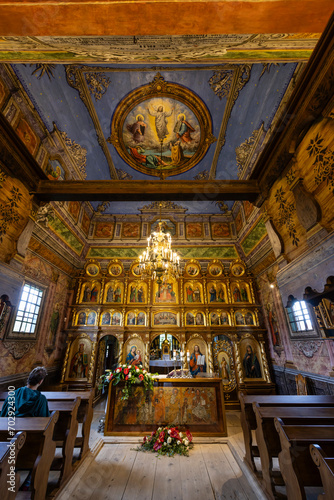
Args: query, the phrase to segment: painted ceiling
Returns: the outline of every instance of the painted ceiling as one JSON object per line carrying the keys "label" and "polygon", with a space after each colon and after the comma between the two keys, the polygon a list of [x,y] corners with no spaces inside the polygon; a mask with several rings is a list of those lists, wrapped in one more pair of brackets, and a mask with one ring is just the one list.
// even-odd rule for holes
{"label": "painted ceiling", "polygon": [[[234,64],[186,64],[158,66],[125,64],[94,66],[90,65],[14,64],[12,67],[50,134],[55,126],[71,140],[86,150],[85,176],[87,180],[134,179],[157,179],[162,172],[171,179],[236,179],[247,178],[261,149],[268,138],[268,133],[281,104],[292,90],[298,63],[276,63]],[[219,206],[209,201],[197,200],[187,204],[188,213],[220,213]],[[146,203],[115,203],[111,202],[105,213],[138,213],[138,209]],[[165,121],[168,131],[163,140],[161,151],[157,149],[159,144],[155,115],[160,106],[166,113]],[[145,139],[139,145],[135,140],[135,135],[128,131],[140,116],[145,126]],[[189,127],[188,143],[176,134],[177,121],[183,114]],[[181,163],[185,167],[177,168],[173,164],[171,147],[179,140],[182,157]],[[136,151],[146,159],[149,155],[156,157],[155,164],[146,161],[146,167],[135,157]],[[170,98],[158,93],[165,84],[176,93]],[[115,123],[120,125],[118,139],[112,138],[113,127]],[[207,122],[200,122],[204,109],[207,114]],[[123,155],[117,140],[125,142]],[[198,155],[198,161],[190,162],[191,154]],[[117,115],[124,119],[117,123]],[[132,95],[137,95],[137,102],[132,99]],[[206,134],[211,133],[209,143]]]}

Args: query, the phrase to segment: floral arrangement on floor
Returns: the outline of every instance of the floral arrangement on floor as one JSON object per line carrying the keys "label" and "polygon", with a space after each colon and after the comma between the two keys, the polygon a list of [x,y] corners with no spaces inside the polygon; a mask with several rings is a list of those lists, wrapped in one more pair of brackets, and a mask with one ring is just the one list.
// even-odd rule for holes
{"label": "floral arrangement on floor", "polygon": [[124,364],[124,365],[118,367],[113,371],[108,369],[100,378],[100,388],[107,384],[111,382],[116,385],[120,382],[124,381],[125,385],[122,391],[122,400],[127,400],[131,396],[132,392],[133,385],[138,385],[143,383],[146,391],[149,390],[153,390],[154,384],[157,374],[152,374],[143,369],[142,365],[137,366],[133,365],[128,365]]}
{"label": "floral arrangement on floor", "polygon": [[179,431],[177,427],[159,427],[156,431],[151,433],[151,436],[145,436],[141,445],[135,450],[140,451],[149,451],[156,452],[160,455],[172,456],[176,454],[187,456],[189,456],[189,451],[193,446],[193,436],[188,429],[184,434]]}

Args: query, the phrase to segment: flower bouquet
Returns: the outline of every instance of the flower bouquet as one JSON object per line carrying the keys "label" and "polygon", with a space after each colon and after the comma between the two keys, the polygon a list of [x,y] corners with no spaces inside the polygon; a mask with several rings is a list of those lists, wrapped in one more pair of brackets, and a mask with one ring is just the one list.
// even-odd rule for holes
{"label": "flower bouquet", "polygon": [[133,385],[143,383],[146,391],[149,390],[153,390],[154,384],[155,379],[158,374],[152,374],[143,369],[142,365],[136,366],[123,364],[125,365],[120,366],[113,371],[111,370],[106,370],[105,374],[100,377],[100,388],[106,384],[112,382],[115,386],[120,382],[124,381],[125,383],[124,387],[122,391],[122,400],[127,400],[131,394]]}
{"label": "flower bouquet", "polygon": [[149,451],[156,452],[160,455],[172,456],[176,454],[187,456],[189,456],[189,451],[193,446],[193,437],[189,430],[187,430],[184,435],[179,431],[177,427],[159,427],[154,433],[153,431],[149,437],[145,436],[140,447],[137,448],[137,451]]}

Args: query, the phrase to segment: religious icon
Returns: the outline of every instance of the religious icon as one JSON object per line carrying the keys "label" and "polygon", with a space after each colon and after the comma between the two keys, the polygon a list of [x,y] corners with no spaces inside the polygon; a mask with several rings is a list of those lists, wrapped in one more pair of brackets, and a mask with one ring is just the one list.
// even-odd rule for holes
{"label": "religious icon", "polygon": [[99,288],[95,285],[94,285],[91,291],[90,300],[90,302],[98,302],[98,298]]}
{"label": "religious icon", "polygon": [[106,297],[106,302],[115,302],[120,303],[122,300],[122,289],[120,284],[119,283],[115,285],[112,282],[111,285],[108,287]]}
{"label": "religious icon", "polygon": [[248,325],[252,326],[254,325],[254,321],[252,313],[248,311],[247,313],[246,311],[245,318],[245,324]]}
{"label": "religious icon", "polygon": [[221,275],[223,270],[223,266],[219,262],[217,263],[214,262],[208,266],[208,271],[211,276],[213,276],[217,277]]}
{"label": "religious icon", "polygon": [[229,325],[229,316],[227,312],[223,311],[221,314],[220,319],[220,324],[223,325]]}
{"label": "religious icon", "polygon": [[202,353],[198,344],[194,344],[194,349],[190,357],[189,366],[190,372],[193,377],[200,373],[206,372],[206,366],[205,355],[203,354]]}
{"label": "religious icon", "polygon": [[111,316],[109,312],[107,312],[102,315],[102,319],[101,324],[104,325],[110,325],[111,321]]}
{"label": "religious icon", "polygon": [[[56,336],[60,319],[59,304],[56,304],[56,306],[51,316],[50,325],[50,335],[49,337],[50,341],[50,345],[54,345],[56,340]],[[0,315],[0,322],[1,320],[1,313]]]}
{"label": "religious icon", "polygon": [[176,284],[169,282],[167,283],[163,283],[159,285],[157,285],[157,290],[155,294],[155,302],[158,303],[176,303],[176,294],[174,290],[174,287],[176,287]]}
{"label": "religious icon", "polygon": [[90,276],[96,276],[99,272],[99,267],[95,264],[89,264],[86,268],[86,273]]}
{"label": "religious icon", "polygon": [[153,320],[154,325],[159,326],[165,325],[176,326],[178,322],[177,319],[177,314],[172,312],[164,311],[163,312],[159,312],[154,314],[154,322]]}
{"label": "religious icon", "polygon": [[218,359],[219,375],[225,383],[230,381],[231,377],[230,364],[229,358],[227,353],[223,351],[220,351],[218,355]]}
{"label": "religious icon", "polygon": [[191,326],[195,325],[195,318],[193,313],[189,312],[186,315],[186,326]]}
{"label": "religious icon", "polygon": [[247,292],[246,287],[245,285],[241,285],[240,287],[241,301],[248,302],[248,296]]}
{"label": "religious icon", "polygon": [[95,325],[96,317],[96,313],[91,311],[92,312],[89,312],[87,319],[87,325],[91,326]]}
{"label": "religious icon", "polygon": [[69,378],[75,378],[77,379],[86,378],[88,373],[88,355],[85,351],[85,343],[80,343],[78,351],[74,355],[71,360],[70,365],[69,374]]}
{"label": "religious icon", "polygon": [[80,312],[79,317],[78,315],[78,320],[77,324],[81,326],[85,325],[86,323],[86,313],[84,312]]}
{"label": "religious icon", "polygon": [[128,124],[127,123],[127,128],[132,135],[132,138],[135,143],[139,143],[144,142],[145,136],[146,124],[145,124],[143,115],[139,114],[136,116],[136,120],[132,125]]}
{"label": "religious icon", "polygon": [[139,312],[137,318],[137,326],[145,326],[146,322],[146,314],[143,312]]}
{"label": "religious icon", "polygon": [[208,292],[209,302],[226,302],[224,285],[220,282],[217,286],[215,283],[209,283],[208,286]]}
{"label": "religious icon", "polygon": [[237,285],[235,285],[232,293],[233,294],[233,298],[234,302],[241,302],[242,300],[241,301],[241,296],[240,291]]}
{"label": "religious icon", "polygon": [[231,271],[232,275],[238,277],[242,276],[245,272],[245,268],[244,264],[237,261],[233,264],[231,266]]}
{"label": "religious icon", "polygon": [[85,302],[90,302],[91,296],[91,292],[92,290],[89,284],[87,284],[84,290],[83,297],[82,301]]}
{"label": "religious icon", "polygon": [[253,347],[249,344],[246,348],[246,352],[243,359],[243,364],[245,376],[245,378],[260,378],[262,377],[260,364],[258,360],[257,355],[253,350]]}
{"label": "religious icon", "polygon": [[121,313],[119,312],[114,312],[112,316],[112,326],[120,326],[121,324]]}
{"label": "religious icon", "polygon": [[198,284],[193,284],[189,283],[185,285],[186,297],[186,302],[189,303],[196,303],[201,302],[201,292],[200,288]]}
{"label": "religious icon", "polygon": [[211,313],[210,317],[211,325],[219,325],[219,318],[218,314],[214,313]]}
{"label": "religious icon", "polygon": [[126,358],[126,364],[135,366],[140,365],[142,365],[142,362],[140,349],[138,349],[137,345],[132,345],[130,348],[130,350]]}
{"label": "religious icon", "polygon": [[235,319],[236,325],[245,325],[245,321],[244,317],[242,313],[238,311],[238,312],[235,313]]}
{"label": "religious icon", "polygon": [[129,301],[131,303],[143,303],[145,300],[145,298],[143,286],[142,284],[140,285],[134,284],[130,286]]}
{"label": "religious icon", "polygon": [[121,275],[122,271],[122,267],[120,264],[112,262],[108,267],[108,272],[111,276],[115,276],[116,277]]}
{"label": "religious icon", "polygon": [[136,321],[136,317],[134,312],[129,312],[127,316],[127,325],[130,326],[135,325]]}

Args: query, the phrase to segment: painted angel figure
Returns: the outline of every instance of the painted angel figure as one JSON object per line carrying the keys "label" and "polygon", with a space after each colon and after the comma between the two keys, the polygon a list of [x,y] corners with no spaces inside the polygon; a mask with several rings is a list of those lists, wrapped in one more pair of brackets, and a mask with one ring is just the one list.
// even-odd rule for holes
{"label": "painted angel figure", "polygon": [[167,118],[171,116],[173,112],[173,108],[169,113],[165,111],[164,112],[164,108],[161,104],[157,109],[154,105],[153,107],[154,111],[152,112],[148,107],[147,110],[150,115],[155,117],[155,125],[157,134],[160,142],[161,142],[167,137],[168,133],[167,125],[168,123]]}

